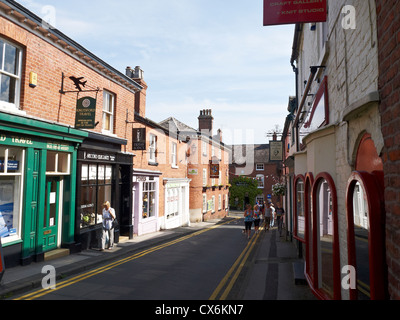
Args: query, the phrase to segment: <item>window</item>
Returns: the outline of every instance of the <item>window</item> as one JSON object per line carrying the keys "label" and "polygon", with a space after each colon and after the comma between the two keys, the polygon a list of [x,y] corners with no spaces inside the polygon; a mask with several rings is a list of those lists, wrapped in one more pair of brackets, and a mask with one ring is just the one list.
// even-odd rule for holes
{"label": "window", "polygon": [[256,164],[256,171],[263,171],[264,169],[264,164],[262,163],[260,164]]}
{"label": "window", "polygon": [[305,197],[304,182],[302,177],[299,177],[296,182],[295,186],[296,202],[295,207],[296,227],[295,232],[295,236],[299,237],[302,240],[304,240],[305,234]]}
{"label": "window", "polygon": [[207,211],[207,195],[205,194],[203,194],[203,213],[206,213]]}
{"label": "window", "polygon": [[202,141],[202,152],[203,156],[207,156],[207,143],[204,141]]}
{"label": "window", "polygon": [[46,170],[46,174],[49,175],[69,175],[70,171],[70,154],[66,153],[60,153],[49,151],[47,153]]}
{"label": "window", "polygon": [[207,186],[207,169],[203,169],[203,187]]}
{"label": "window", "polygon": [[218,210],[221,210],[222,208],[222,199],[221,195],[218,195]]}
{"label": "window", "polygon": [[212,213],[215,213],[215,196],[212,196],[212,206],[211,204],[212,208]]}
{"label": "window", "polygon": [[219,174],[218,183],[220,185],[222,185],[222,174],[221,170],[219,170]]}
{"label": "window", "polygon": [[115,101],[115,95],[109,92],[105,91],[103,93],[103,131],[107,133],[114,133],[114,115]]}
{"label": "window", "polygon": [[256,178],[258,182],[258,188],[264,188],[264,175],[257,175]]}
{"label": "window", "polygon": [[178,211],[179,203],[179,192],[178,188],[171,188],[167,190],[167,219],[169,219],[179,215],[179,209]]}
{"label": "window", "polygon": [[21,74],[21,68],[22,54],[20,49],[6,41],[0,38],[0,107],[7,108],[19,109],[19,98]]}
{"label": "window", "polygon": [[[154,182],[144,182],[143,185],[143,197],[142,212],[142,216],[144,219],[152,217],[155,217],[156,203],[156,183]],[[176,210],[173,207],[172,211]],[[175,204],[172,205],[175,206]]]}
{"label": "window", "polygon": [[111,165],[97,164],[82,164],[81,169],[81,197],[80,201],[81,215],[81,223],[80,227],[83,228],[102,223],[102,213],[103,203],[112,199],[112,179],[113,169]]}
{"label": "window", "polygon": [[177,144],[175,143],[171,143],[171,166],[173,167],[177,167]]}
{"label": "window", "polygon": [[225,198],[225,209],[228,209],[229,205],[228,193],[227,195],[226,193]]}
{"label": "window", "polygon": [[18,148],[10,148],[0,147],[0,236],[3,244],[11,242],[20,239],[21,226],[22,200],[22,193],[25,151],[25,150]]}
{"label": "window", "polygon": [[149,153],[149,161],[154,163],[156,162],[156,158],[157,142],[157,137],[155,135],[151,134],[150,135]]}

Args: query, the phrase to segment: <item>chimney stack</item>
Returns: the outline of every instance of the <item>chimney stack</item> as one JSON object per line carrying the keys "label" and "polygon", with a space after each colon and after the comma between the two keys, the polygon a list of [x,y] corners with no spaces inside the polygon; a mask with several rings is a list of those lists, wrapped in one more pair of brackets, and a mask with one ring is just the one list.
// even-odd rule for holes
{"label": "chimney stack", "polygon": [[135,94],[135,113],[141,115],[139,116],[145,117],[146,101],[146,92],[148,87],[146,83],[143,78],[144,78],[144,73],[142,69],[138,66],[137,66],[133,70],[129,65],[126,69],[126,76],[127,76],[136,82],[144,88],[139,92]]}
{"label": "chimney stack", "polygon": [[207,131],[207,134],[210,136],[214,135],[213,134],[213,122],[214,118],[212,116],[212,110],[210,109],[204,109],[200,111],[200,116],[198,117],[199,123],[199,131],[202,132]]}

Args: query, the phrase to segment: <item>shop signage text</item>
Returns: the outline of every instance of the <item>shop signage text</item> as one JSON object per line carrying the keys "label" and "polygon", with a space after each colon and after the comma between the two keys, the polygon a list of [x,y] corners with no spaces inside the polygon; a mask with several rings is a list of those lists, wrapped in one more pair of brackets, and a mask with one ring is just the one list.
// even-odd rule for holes
{"label": "shop signage text", "polygon": [[116,161],[116,157],[115,155],[105,154],[101,154],[86,152],[84,152],[84,160],[94,160],[107,161],[114,162]]}
{"label": "shop signage text", "polygon": [[132,145],[133,150],[146,150],[146,128],[133,128],[133,135],[132,133],[133,139],[133,147]]}
{"label": "shop signage text", "polygon": [[76,109],[75,128],[84,129],[94,129],[96,125],[95,123],[96,105],[96,99],[89,97],[84,97],[76,101],[77,102]]}
{"label": "shop signage text", "polygon": [[326,0],[294,0],[286,1],[268,0],[264,0],[264,19],[263,26],[286,24],[304,23],[313,22],[325,22],[327,18],[327,7]]}

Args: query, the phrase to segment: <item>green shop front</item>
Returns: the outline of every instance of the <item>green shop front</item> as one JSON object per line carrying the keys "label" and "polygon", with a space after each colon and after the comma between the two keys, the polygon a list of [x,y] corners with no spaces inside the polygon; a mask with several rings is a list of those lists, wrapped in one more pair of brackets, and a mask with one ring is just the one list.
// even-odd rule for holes
{"label": "green shop front", "polygon": [[44,261],[45,253],[60,248],[68,248],[73,252],[78,250],[74,237],[75,216],[76,180],[77,148],[89,133],[73,128],[15,115],[0,113],[0,234],[6,268],[18,265],[27,265],[34,261]]}

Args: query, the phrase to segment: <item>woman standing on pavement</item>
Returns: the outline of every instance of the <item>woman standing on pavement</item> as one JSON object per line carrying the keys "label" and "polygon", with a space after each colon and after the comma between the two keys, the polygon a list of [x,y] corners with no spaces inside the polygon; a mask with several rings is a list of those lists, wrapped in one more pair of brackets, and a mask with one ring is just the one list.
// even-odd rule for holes
{"label": "woman standing on pavement", "polygon": [[250,204],[248,204],[246,205],[246,209],[244,212],[245,231],[247,233],[248,239],[250,239],[251,231],[252,224],[254,220],[253,216],[253,212]]}
{"label": "woman standing on pavement", "polygon": [[259,229],[260,221],[261,211],[258,205],[256,204],[254,207],[253,215],[254,221],[255,231],[256,235],[259,231]]}

